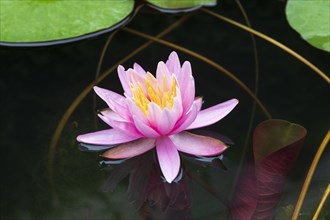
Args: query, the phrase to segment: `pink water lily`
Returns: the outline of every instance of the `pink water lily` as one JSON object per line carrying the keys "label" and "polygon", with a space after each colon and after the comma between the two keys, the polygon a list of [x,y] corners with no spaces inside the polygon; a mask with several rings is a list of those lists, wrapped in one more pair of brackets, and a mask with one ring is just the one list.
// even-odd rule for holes
{"label": "pink water lily", "polygon": [[94,87],[95,92],[107,103],[109,109],[102,111],[99,116],[103,121],[113,128],[77,136],[77,141],[90,144],[101,145],[119,145],[108,150],[101,155],[106,158],[117,159],[130,158],[144,153],[155,147],[161,170],[167,182],[171,183],[177,175],[180,169],[180,159],[178,151],[198,156],[213,156],[222,153],[227,147],[224,143],[219,140],[209,137],[198,135],[185,131],[210,125],[216,123],[228,114],[238,103],[238,99],[232,99],[201,111],[202,101],[200,97],[195,98],[195,86],[190,63],[186,60],[181,67],[177,52],[172,52],[169,57],[166,63],[161,61],[158,64],[155,78],[151,73],[147,72],[139,65],[135,63],[133,67],[126,70],[121,66],[118,67],[118,73],[124,92],[124,96],[108,90],[98,87]]}

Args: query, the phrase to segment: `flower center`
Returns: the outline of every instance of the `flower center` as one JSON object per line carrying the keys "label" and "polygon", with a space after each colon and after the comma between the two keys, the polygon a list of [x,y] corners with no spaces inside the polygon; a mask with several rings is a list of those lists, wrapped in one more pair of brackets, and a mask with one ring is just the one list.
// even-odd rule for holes
{"label": "flower center", "polygon": [[176,85],[177,83],[175,78],[173,75],[171,80],[170,85],[167,85],[167,80],[166,76],[163,77],[162,82],[162,87],[157,80],[152,74],[148,72],[144,80],[144,86],[139,82],[135,85],[132,83],[130,84],[133,95],[132,99],[135,103],[143,112],[148,117],[148,107],[149,103],[153,102],[159,106],[162,110],[166,107],[172,109],[174,103],[174,99],[176,96]]}

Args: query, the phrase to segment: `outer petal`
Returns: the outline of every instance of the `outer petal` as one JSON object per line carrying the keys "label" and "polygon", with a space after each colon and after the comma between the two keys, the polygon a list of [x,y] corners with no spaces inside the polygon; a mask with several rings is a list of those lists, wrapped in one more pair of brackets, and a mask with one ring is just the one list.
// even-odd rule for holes
{"label": "outer petal", "polygon": [[104,100],[106,102],[110,109],[116,112],[122,117],[126,119],[130,118],[128,109],[126,99],[125,97],[109,90],[94,86],[94,90],[98,96]]}
{"label": "outer petal", "polygon": [[146,75],[146,71],[137,63],[134,63],[133,66],[134,70],[142,75]]}
{"label": "outer petal", "polygon": [[220,154],[224,151],[227,147],[224,143],[219,140],[209,137],[194,134],[187,132],[181,132],[181,133],[171,136],[170,137],[170,138],[178,150],[186,153],[198,156],[212,156]]}
{"label": "outer petal", "polygon": [[174,50],[169,56],[168,60],[167,60],[166,64],[170,72],[176,75],[176,77],[181,70],[181,66],[178,55],[177,54]]}
{"label": "outer petal", "polygon": [[99,113],[98,115],[102,120],[113,128],[118,129],[134,136],[141,136],[143,135],[139,132],[138,131],[133,123],[129,121],[127,121],[122,118],[116,113],[110,110],[104,110],[106,111],[102,111],[100,115]]}
{"label": "outer petal", "polygon": [[195,97],[195,100],[194,101],[197,105],[198,113],[200,111],[203,103],[203,98],[201,97]]}
{"label": "outer petal", "polygon": [[91,144],[100,145],[112,145],[124,143],[132,141],[137,139],[141,137],[137,136],[134,136],[126,133],[119,130],[113,129],[106,129],[108,130],[103,130],[91,133],[84,134],[77,137],[77,141],[79,142]]}
{"label": "outer petal", "polygon": [[234,107],[238,104],[238,100],[236,99],[232,99],[227,101],[211,107],[200,111],[197,116],[195,121],[189,126],[188,125],[187,129],[193,129],[202,127],[207,126],[213,124],[217,122],[223,118],[234,109]]}
{"label": "outer petal", "polygon": [[[113,110],[114,107],[113,104],[120,104],[124,103],[125,97],[109,90],[101,88],[97,86],[94,86],[93,88],[97,95],[105,101],[112,110]],[[116,103],[110,102],[109,103],[109,99],[111,101],[117,101]]]}
{"label": "outer petal", "polygon": [[[110,119],[122,122],[129,122],[129,121],[122,117],[117,113],[110,109],[104,109],[106,110],[102,110],[98,116],[100,116],[101,119],[107,118],[111,118]],[[107,123],[107,121],[105,120],[103,121]]]}
{"label": "outer petal", "polygon": [[130,97],[132,97],[132,94],[131,89],[129,83],[128,77],[126,72],[123,66],[119,65],[117,69],[118,75],[123,88],[126,95]]}
{"label": "outer petal", "polygon": [[175,178],[178,175],[180,167],[180,159],[179,154],[175,146],[169,138],[165,136],[162,137],[157,139],[156,144],[156,146],[157,154],[161,170],[167,182],[171,183]]}
{"label": "outer petal", "polygon": [[155,144],[155,140],[153,139],[142,138],[131,142],[122,144],[116,147],[110,149],[103,153],[102,156],[111,159],[119,159],[130,158],[144,153],[148,151],[153,148],[154,148]]}

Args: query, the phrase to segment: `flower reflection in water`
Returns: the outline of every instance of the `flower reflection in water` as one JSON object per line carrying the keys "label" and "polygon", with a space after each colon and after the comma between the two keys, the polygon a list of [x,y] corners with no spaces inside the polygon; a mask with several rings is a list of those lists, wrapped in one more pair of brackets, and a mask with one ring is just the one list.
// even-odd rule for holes
{"label": "flower reflection in water", "polygon": [[[191,173],[196,171],[190,166],[191,162],[201,166],[211,167],[221,169],[226,169],[221,160],[223,156],[222,154],[208,157],[193,156],[188,154],[182,153],[183,166],[181,166],[179,173],[172,183],[168,183],[160,170],[155,149],[153,149],[144,154],[131,158],[125,159],[101,159],[100,164],[103,169],[109,172],[109,176],[102,187],[103,192],[113,191],[127,176],[129,178],[128,193],[129,200],[140,210],[140,219],[192,219],[192,209],[190,192],[191,178]],[[85,151],[103,152],[112,148],[112,146],[99,146],[80,143],[80,150]]]}

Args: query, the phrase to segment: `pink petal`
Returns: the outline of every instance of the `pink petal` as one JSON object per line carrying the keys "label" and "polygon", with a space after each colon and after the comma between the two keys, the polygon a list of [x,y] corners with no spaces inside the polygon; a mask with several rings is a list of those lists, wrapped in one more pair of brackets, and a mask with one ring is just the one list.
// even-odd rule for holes
{"label": "pink petal", "polygon": [[177,78],[181,93],[184,112],[188,110],[191,106],[194,100],[195,96],[195,82],[193,77],[190,63],[187,60],[183,65],[180,73]]}
{"label": "pink petal", "polygon": [[98,96],[104,100],[106,102],[110,109],[118,113],[122,117],[126,119],[128,119],[130,118],[129,113],[127,107],[127,102],[125,97],[109,90],[94,86],[94,90]]}
{"label": "pink petal", "polygon": [[[110,109],[106,109],[101,111],[101,114],[97,114],[103,119],[105,116],[105,118],[109,118],[113,120],[124,122],[131,122],[122,117],[117,113]],[[106,122],[107,124],[107,121],[103,121]]]}
{"label": "pink petal", "polygon": [[148,119],[150,127],[154,128],[159,134],[164,135],[168,134],[173,128],[178,118],[175,111],[171,110],[170,111],[167,107],[162,110],[158,105],[152,102],[151,102],[148,107]]}
{"label": "pink petal", "polygon": [[181,70],[181,66],[178,55],[177,54],[174,50],[169,56],[168,60],[167,60],[166,64],[170,72],[176,75],[176,77]]}
{"label": "pink petal", "polygon": [[137,140],[122,144],[116,147],[110,149],[103,153],[102,156],[111,159],[119,159],[130,158],[144,153],[150,150],[150,149],[154,148],[155,144],[155,139],[142,138]]}
{"label": "pink petal", "polygon": [[180,159],[179,154],[175,146],[169,138],[165,136],[162,137],[157,139],[156,144],[157,155],[161,170],[167,182],[170,183],[174,180],[177,175],[178,175],[180,167]]}
{"label": "pink petal", "polygon": [[139,64],[135,63],[133,65],[134,70],[142,75],[146,75],[146,72]]}
{"label": "pink petal", "polygon": [[203,103],[203,101],[202,97],[195,97],[195,100],[194,101],[197,105],[198,113],[200,111]]}
{"label": "pink petal", "polygon": [[139,73],[133,69],[129,68],[126,72],[127,73],[127,77],[129,81],[129,83],[131,83],[135,85],[137,87],[140,83],[142,86],[142,87],[146,93],[145,88],[145,75],[143,75]]}
{"label": "pink petal", "polygon": [[163,61],[159,62],[157,67],[156,74],[156,78],[161,89],[164,90],[164,86],[163,80],[165,76],[166,81],[167,89],[168,90],[171,84],[172,79],[172,75],[169,71],[167,67]]}
{"label": "pink petal", "polygon": [[144,136],[150,138],[156,138],[160,136],[160,134],[158,133],[152,128],[148,125],[142,121],[137,117],[134,115],[133,114],[133,119],[136,127],[139,132]]}
{"label": "pink petal", "polygon": [[80,135],[76,138],[78,142],[99,145],[113,145],[127,142],[141,138],[138,136],[133,136],[119,130],[113,129],[106,129],[108,130],[103,130],[91,133]]}
{"label": "pink petal", "polygon": [[174,103],[172,107],[172,115],[175,119],[176,122],[182,115],[183,114],[182,101],[180,90],[177,87],[176,92],[177,94],[175,98],[174,99]]}
{"label": "pink petal", "polygon": [[149,102],[148,109],[148,115],[147,117],[150,125],[152,125],[155,129],[157,126],[157,122],[160,118],[162,114],[162,110],[161,109],[156,103],[152,102],[150,104]]}
{"label": "pink petal", "polygon": [[209,137],[194,134],[187,132],[181,132],[181,133],[171,136],[170,137],[170,138],[178,150],[186,153],[198,156],[212,156],[220,154],[224,151],[227,147],[224,143],[219,140]]}
{"label": "pink petal", "polygon": [[176,118],[174,117],[173,116],[173,111],[168,109],[169,108],[165,108],[162,112],[160,119],[159,117],[157,123],[157,128],[160,134],[163,135],[167,135],[173,128],[176,122]]}
{"label": "pink petal", "polygon": [[200,111],[197,116],[195,121],[189,126],[188,125],[187,129],[193,129],[202,127],[207,126],[213,124],[217,122],[223,118],[232,111],[237,104],[238,104],[238,100],[236,99],[232,99],[227,101],[211,107]]}
{"label": "pink petal", "polygon": [[198,107],[200,106],[199,102],[201,102],[201,99],[197,99],[193,104],[190,110],[176,123],[175,128],[172,132],[171,130],[171,134],[175,134],[182,131],[183,130],[185,130],[190,124],[194,122],[197,116],[198,112]]}
{"label": "pink petal", "polygon": [[113,128],[117,129],[132,135],[135,136],[142,136],[141,134],[136,128],[134,124],[134,123],[127,121],[122,118],[116,113],[110,110],[106,110],[101,112],[103,114],[98,114],[98,115],[102,120]]}
{"label": "pink petal", "polygon": [[148,121],[145,115],[142,111],[135,103],[132,99],[128,98],[127,100],[128,106],[129,111],[131,116],[133,117],[134,116],[138,118],[143,122],[147,124],[148,124]]}
{"label": "pink petal", "polygon": [[95,86],[93,88],[96,94],[107,103],[110,108],[112,109],[114,108],[113,103],[114,102],[109,102],[109,98],[111,100],[119,100],[119,103],[123,103],[125,99],[125,97],[109,90],[105,89]]}
{"label": "pink petal", "polygon": [[130,86],[128,78],[127,73],[124,68],[123,66],[119,65],[117,69],[118,75],[123,88],[126,95],[130,97],[132,97],[131,87]]}

